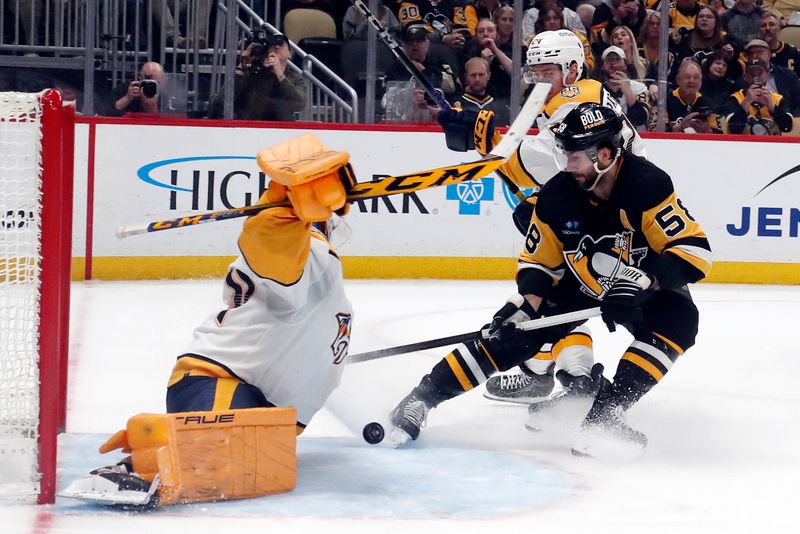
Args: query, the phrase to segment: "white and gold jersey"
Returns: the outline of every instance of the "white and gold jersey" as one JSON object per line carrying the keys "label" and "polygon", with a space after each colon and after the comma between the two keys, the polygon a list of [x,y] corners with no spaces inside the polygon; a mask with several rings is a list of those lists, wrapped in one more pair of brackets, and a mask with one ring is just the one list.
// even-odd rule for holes
{"label": "white and gold jersey", "polygon": [[[207,361],[239,379],[260,389],[268,401],[277,406],[294,406],[297,410],[298,423],[305,427],[339,383],[348,349],[353,314],[352,307],[344,292],[341,262],[324,237],[294,215],[290,208],[274,208],[257,214],[246,221],[239,240],[240,256],[228,267],[223,295],[227,308],[213,314],[195,330],[185,355]],[[170,385],[181,378],[173,374]]]}
{"label": "white and gold jersey", "polygon": [[[556,165],[553,150],[556,142],[549,126],[561,121],[578,104],[589,102],[597,103],[611,108],[624,116],[617,101],[605,90],[599,81],[588,79],[581,79],[573,85],[567,86],[547,102],[533,125],[539,129],[538,135],[525,137],[515,153],[499,170],[507,176],[519,186],[525,188],[540,187],[561,170]],[[646,157],[644,143],[634,128],[625,119],[623,126],[624,149],[638,156]]]}

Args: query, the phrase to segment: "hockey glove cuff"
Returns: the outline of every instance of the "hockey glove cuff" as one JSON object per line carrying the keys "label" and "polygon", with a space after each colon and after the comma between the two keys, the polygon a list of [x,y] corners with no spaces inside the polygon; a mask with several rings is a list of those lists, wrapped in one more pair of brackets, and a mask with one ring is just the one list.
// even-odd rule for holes
{"label": "hockey glove cuff", "polygon": [[516,294],[511,296],[503,307],[495,313],[489,327],[489,340],[503,340],[516,334],[517,329],[516,324],[527,321],[539,317],[539,314],[521,294]]}
{"label": "hockey glove cuff", "polygon": [[614,332],[617,324],[623,324],[641,321],[643,317],[641,306],[644,296],[644,292],[653,284],[653,279],[643,271],[634,267],[625,266],[620,271],[616,280],[607,291],[601,302],[601,315],[610,332]]}

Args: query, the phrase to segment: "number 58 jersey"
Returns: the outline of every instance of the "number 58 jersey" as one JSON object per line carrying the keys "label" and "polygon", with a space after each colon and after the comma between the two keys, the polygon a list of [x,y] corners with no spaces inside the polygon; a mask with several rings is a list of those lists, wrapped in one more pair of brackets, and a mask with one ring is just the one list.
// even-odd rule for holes
{"label": "number 58 jersey", "polygon": [[[353,311],[344,291],[341,262],[325,238],[287,208],[273,208],[246,220],[239,242],[240,256],[228,267],[223,295],[227,308],[214,313],[197,328],[183,358],[209,363],[209,367],[259,388],[269,402],[278,406],[294,406],[297,410],[298,423],[305,427],[339,383],[348,350]],[[180,379],[173,374],[172,383]]]}
{"label": "number 58 jersey", "polygon": [[618,174],[608,200],[602,200],[579,187],[571,173],[560,172],[541,189],[528,230],[524,249],[520,256],[517,280],[520,293],[544,296],[554,284],[570,286],[591,298],[600,300],[616,279],[620,269],[626,266],[636,267],[654,276],[662,289],[675,288],[703,279],[711,267],[711,249],[705,233],[677,196],[670,178],[665,172],[643,158],[630,154],[620,156]]}

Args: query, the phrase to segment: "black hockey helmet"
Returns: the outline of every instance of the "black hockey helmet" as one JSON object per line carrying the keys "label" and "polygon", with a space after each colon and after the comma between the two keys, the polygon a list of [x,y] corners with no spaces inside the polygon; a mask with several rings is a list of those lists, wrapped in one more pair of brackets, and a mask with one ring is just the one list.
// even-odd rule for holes
{"label": "black hockey helmet", "polygon": [[556,143],[561,150],[571,152],[593,149],[608,148],[616,151],[622,147],[622,119],[612,108],[595,103],[581,103],[570,111],[561,122],[551,127],[556,139]]}

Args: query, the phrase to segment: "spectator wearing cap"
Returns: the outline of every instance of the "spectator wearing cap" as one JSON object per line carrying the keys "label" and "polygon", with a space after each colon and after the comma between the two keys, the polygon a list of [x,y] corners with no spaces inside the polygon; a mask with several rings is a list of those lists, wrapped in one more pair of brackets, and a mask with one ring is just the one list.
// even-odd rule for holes
{"label": "spectator wearing cap", "polygon": [[790,44],[782,42],[779,38],[779,34],[781,29],[780,14],[774,11],[768,10],[762,15],[759,30],[761,40],[766,42],[771,52],[771,64],[788,68],[800,77],[800,53],[795,47]]}
{"label": "spectator wearing cap", "polygon": [[716,117],[711,114],[710,104],[699,91],[702,85],[702,69],[692,58],[686,58],[679,67],[676,79],[678,87],[667,96],[666,107],[666,114],[667,129],[672,132],[691,133],[712,133],[711,125],[716,123]]}
{"label": "spectator wearing cap", "polygon": [[[458,78],[450,64],[440,57],[430,53],[431,45],[429,38],[430,33],[424,25],[413,25],[405,28],[403,47],[406,54],[412,62],[432,85],[441,91],[447,99],[454,98],[460,89]],[[405,119],[414,122],[427,122],[432,121],[435,108],[427,101],[425,91],[418,85],[413,92],[412,100],[413,110]],[[396,63],[394,69],[387,74],[387,81],[411,81],[411,76],[402,65]],[[395,97],[387,91],[385,98],[388,101]]]}
{"label": "spectator wearing cap", "polygon": [[724,30],[728,33],[729,37],[741,43],[746,43],[753,39],[759,38],[759,30],[761,18],[763,14],[763,10],[756,5],[756,0],[736,0],[733,6],[722,15],[721,20]]}
{"label": "spectator wearing cap", "polygon": [[800,81],[795,73],[787,68],[771,64],[771,60],[772,54],[767,43],[760,39],[753,39],[745,46],[745,52],[746,60],[750,61],[756,59],[761,60],[767,71],[762,84],[771,91],[782,95],[787,102],[789,108],[795,116],[800,116]]}
{"label": "spectator wearing cap", "polygon": [[627,70],[627,65],[625,53],[621,48],[611,45],[602,53],[600,67],[594,77],[603,84],[604,88],[618,101],[623,111],[637,130],[646,130],[650,125],[650,108],[648,102],[648,94],[647,87],[640,82],[630,79]]}
{"label": "spectator wearing cap", "polygon": [[786,99],[783,95],[772,90],[765,84],[769,71],[769,64],[758,58],[747,59],[743,76],[744,87],[730,96],[723,109],[723,113],[727,120],[727,131],[734,134],[741,133],[756,135],[779,135],[791,131],[793,124],[793,116]]}
{"label": "spectator wearing cap", "polygon": [[[295,114],[305,107],[305,88],[302,75],[290,69],[289,64],[293,54],[286,36],[282,34],[274,34],[269,36],[266,43],[254,42],[248,43],[240,58],[234,74],[234,119],[243,120],[259,120],[288,121],[296,119]],[[220,88],[211,101],[209,107],[209,118],[215,119],[223,118],[224,98],[224,89]]]}

